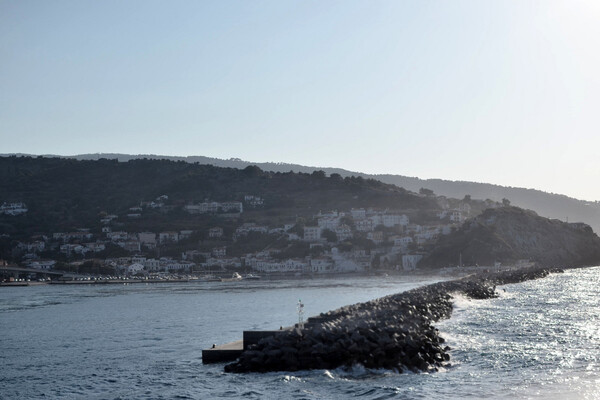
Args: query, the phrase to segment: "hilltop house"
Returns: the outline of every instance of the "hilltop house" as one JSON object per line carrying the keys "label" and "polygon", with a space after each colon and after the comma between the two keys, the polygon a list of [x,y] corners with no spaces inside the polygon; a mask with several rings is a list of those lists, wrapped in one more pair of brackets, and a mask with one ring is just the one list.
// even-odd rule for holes
{"label": "hilltop house", "polygon": [[221,238],[223,235],[223,229],[220,227],[212,227],[214,228],[210,228],[208,231],[209,238]]}
{"label": "hilltop house", "polygon": [[14,216],[27,213],[28,209],[25,203],[20,202],[14,203],[8,203],[4,202],[0,207],[0,214],[5,214]]}
{"label": "hilltop house", "polygon": [[165,232],[160,232],[159,235],[159,241],[161,244],[166,243],[177,243],[179,240],[179,233],[174,231],[169,231]]}

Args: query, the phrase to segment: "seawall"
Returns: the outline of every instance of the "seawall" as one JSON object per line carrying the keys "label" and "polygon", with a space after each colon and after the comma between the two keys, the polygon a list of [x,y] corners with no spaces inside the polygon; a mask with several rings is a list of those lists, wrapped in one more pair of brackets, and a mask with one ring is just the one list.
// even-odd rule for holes
{"label": "seawall", "polygon": [[442,337],[432,323],[441,319],[450,317],[452,310],[452,294],[457,293],[476,299],[485,299],[497,296],[495,289],[497,285],[521,282],[546,276],[552,272],[563,272],[559,269],[536,265],[531,267],[510,271],[478,274],[456,280],[437,283],[363,303],[346,306],[309,319],[304,329],[295,329],[279,335],[263,339],[243,352],[237,361],[225,366],[225,372],[248,372],[293,371],[311,369],[329,369],[356,364],[361,364],[368,368],[385,368],[399,372],[436,370],[440,367],[448,364],[450,357]]}

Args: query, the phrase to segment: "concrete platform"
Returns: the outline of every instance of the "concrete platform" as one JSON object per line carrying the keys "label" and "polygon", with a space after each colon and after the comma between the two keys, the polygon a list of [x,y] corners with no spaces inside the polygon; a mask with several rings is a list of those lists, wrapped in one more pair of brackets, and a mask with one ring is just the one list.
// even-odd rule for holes
{"label": "concrete platform", "polygon": [[241,340],[213,347],[213,348],[202,350],[202,358],[203,364],[226,362],[234,361],[239,358],[243,351],[248,349],[250,345],[257,344],[262,338],[270,337],[288,330],[293,329],[290,327],[278,330],[260,331],[243,331],[243,340]]}
{"label": "concrete platform", "polygon": [[213,347],[213,348],[202,350],[202,361],[204,364],[213,363],[225,362],[237,360],[244,350],[243,346],[244,346],[243,340],[237,341],[222,345]]}

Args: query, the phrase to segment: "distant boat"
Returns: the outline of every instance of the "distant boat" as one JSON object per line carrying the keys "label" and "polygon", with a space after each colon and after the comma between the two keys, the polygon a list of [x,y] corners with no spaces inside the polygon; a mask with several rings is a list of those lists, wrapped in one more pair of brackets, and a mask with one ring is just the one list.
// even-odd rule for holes
{"label": "distant boat", "polygon": [[244,280],[260,280],[261,278],[260,276],[251,274],[248,274],[243,277]]}

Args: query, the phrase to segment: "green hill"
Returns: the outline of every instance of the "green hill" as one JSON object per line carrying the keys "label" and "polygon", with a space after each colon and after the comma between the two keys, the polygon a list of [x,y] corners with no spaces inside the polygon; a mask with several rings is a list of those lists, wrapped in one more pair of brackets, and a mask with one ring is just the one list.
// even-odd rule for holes
{"label": "green hill", "polygon": [[342,177],[335,174],[328,177],[321,170],[310,173],[296,173],[266,172],[252,165],[242,170],[164,160],[136,159],[125,162],[103,159],[95,161],[78,161],[74,159],[12,156],[0,158],[0,202],[25,202],[30,210],[26,215],[18,217],[0,216],[0,232],[19,236],[40,232],[64,231],[79,228],[98,228],[101,216],[107,214],[125,215],[131,207],[139,206],[141,202],[153,200],[162,195],[169,196],[168,204],[177,210],[165,217],[164,211],[146,214],[141,220],[131,221],[118,220],[129,226],[142,229],[193,228],[195,219],[181,210],[181,206],[206,201],[242,201],[245,195],[255,195],[264,199],[264,205],[257,209],[248,209],[241,218],[258,220],[262,222],[278,221],[282,218],[309,217],[323,210],[371,207],[407,210],[415,214],[439,209],[435,198],[422,197],[395,186],[359,177]]}

